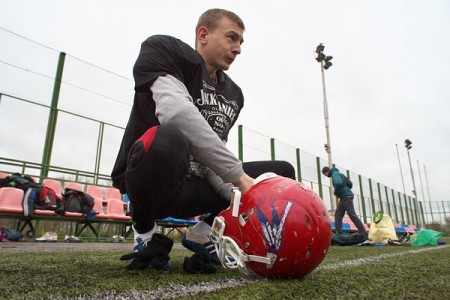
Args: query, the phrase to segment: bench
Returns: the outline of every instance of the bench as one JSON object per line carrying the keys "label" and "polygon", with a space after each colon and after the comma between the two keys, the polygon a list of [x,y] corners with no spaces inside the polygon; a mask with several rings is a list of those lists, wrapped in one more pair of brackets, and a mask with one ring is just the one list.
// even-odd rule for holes
{"label": "bench", "polygon": [[[99,241],[100,237],[100,226],[103,224],[111,224],[120,226],[121,236],[128,237],[132,232],[132,221],[131,217],[126,215],[125,210],[125,204],[122,200],[116,199],[111,199],[106,202],[106,213],[103,207],[104,200],[99,198],[94,198],[95,202],[94,209],[97,213],[96,219],[88,220],[84,214],[80,213],[65,212],[64,215],[59,215],[52,211],[46,210],[35,210],[28,216],[24,215],[23,203],[24,193],[22,190],[10,187],[0,188],[0,218],[10,219],[14,219],[18,221],[16,229],[23,233],[28,226],[26,234],[29,237],[34,237],[39,231],[41,221],[70,222],[75,223],[75,236],[79,236],[83,232],[89,229]],[[157,225],[161,227],[170,229],[166,236],[176,230],[181,233],[180,228],[185,228],[196,224],[197,220],[190,220],[170,218],[156,220]]]}

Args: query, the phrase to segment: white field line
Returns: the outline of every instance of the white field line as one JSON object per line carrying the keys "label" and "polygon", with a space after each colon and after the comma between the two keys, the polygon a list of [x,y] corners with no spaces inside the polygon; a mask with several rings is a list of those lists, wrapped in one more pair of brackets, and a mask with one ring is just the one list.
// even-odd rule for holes
{"label": "white field line", "polygon": [[[202,282],[198,284],[192,285],[173,284],[161,289],[146,291],[129,291],[122,293],[118,293],[114,290],[109,292],[95,295],[90,295],[80,296],[72,299],[167,299],[185,296],[194,296],[203,293],[215,292],[215,291],[226,288],[235,288],[261,281],[267,279],[239,277],[230,277],[218,281],[206,282]],[[314,272],[322,270],[330,270],[352,266],[356,266],[377,261],[382,259],[408,255],[442,249],[450,245],[444,245],[438,247],[428,248],[424,248],[402,252],[383,254],[371,257],[350,260],[339,263],[320,266],[315,269]]]}
{"label": "white field line", "polygon": [[330,270],[348,266],[356,266],[361,265],[367,263],[374,262],[386,258],[396,257],[423,252],[426,252],[440,249],[450,246],[448,245],[442,245],[442,246],[431,248],[422,248],[415,250],[411,250],[403,252],[391,253],[387,254],[383,254],[376,256],[364,258],[361,258],[353,260],[344,261],[340,263],[333,264],[327,265],[319,266],[313,271],[324,270]]}

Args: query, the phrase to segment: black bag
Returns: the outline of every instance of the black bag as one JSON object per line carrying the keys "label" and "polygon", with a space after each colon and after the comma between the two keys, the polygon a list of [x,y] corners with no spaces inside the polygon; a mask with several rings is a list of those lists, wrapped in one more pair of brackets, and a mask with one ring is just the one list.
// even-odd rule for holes
{"label": "black bag", "polygon": [[68,212],[89,213],[93,209],[94,203],[94,198],[86,193],[76,190],[68,188],[65,188],[62,195],[63,197],[62,201],[64,202],[64,210]]}
{"label": "black bag", "polygon": [[347,176],[343,175],[345,179],[347,187],[349,187],[351,189],[353,187],[353,183],[352,182]]}
{"label": "black bag", "polygon": [[45,186],[42,186],[39,190],[39,194],[37,198],[34,202],[34,209],[46,210],[50,210],[62,213],[64,212],[64,206],[61,200],[56,194],[54,190],[49,187]]}
{"label": "black bag", "polygon": [[0,187],[12,187],[16,188],[21,189],[25,192],[26,191],[30,188],[38,188],[40,185],[34,181],[34,180],[31,176],[27,175],[23,175],[19,173],[13,173],[2,180],[0,184]]}
{"label": "black bag", "polygon": [[0,228],[0,242],[15,241],[25,241],[24,236],[24,234],[14,229],[4,228]]}
{"label": "black bag", "polygon": [[368,238],[364,235],[359,233],[354,234],[340,233],[342,234],[332,236],[331,245],[347,246],[351,245],[355,245],[364,242]]}

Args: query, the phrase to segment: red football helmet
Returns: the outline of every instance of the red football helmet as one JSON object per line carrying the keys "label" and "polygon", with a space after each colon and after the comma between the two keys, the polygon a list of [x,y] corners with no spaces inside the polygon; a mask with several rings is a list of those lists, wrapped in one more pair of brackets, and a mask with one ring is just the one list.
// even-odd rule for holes
{"label": "red football helmet", "polygon": [[300,182],[271,173],[266,173],[257,178],[253,187],[246,192],[241,199],[239,190],[234,189],[234,198],[230,207],[222,212],[215,218],[210,236],[211,240],[214,244],[222,265],[227,268],[237,268],[245,274],[265,277],[298,278],[305,276],[318,266],[324,258],[330,245],[332,233],[330,219],[325,205],[318,195]]}

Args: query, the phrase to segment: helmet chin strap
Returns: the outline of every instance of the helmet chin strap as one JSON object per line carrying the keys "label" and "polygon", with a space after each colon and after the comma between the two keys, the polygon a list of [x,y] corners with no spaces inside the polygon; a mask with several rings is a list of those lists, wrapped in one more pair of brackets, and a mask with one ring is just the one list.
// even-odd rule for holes
{"label": "helmet chin strap", "polygon": [[256,262],[265,264],[269,267],[271,266],[276,258],[269,255],[267,257],[252,255],[247,255],[238,245],[233,239],[229,237],[224,235],[226,225],[223,217],[219,217],[221,216],[215,218],[210,235],[210,239],[214,245],[216,249],[219,259],[221,263],[225,268],[234,269],[239,269],[243,274],[250,275],[254,274],[246,267],[246,262]]}
{"label": "helmet chin strap", "polygon": [[234,217],[238,217],[239,208],[240,204],[241,194],[240,190],[236,187],[233,187],[232,189],[233,197],[232,204],[233,202],[232,213],[231,215]]}

